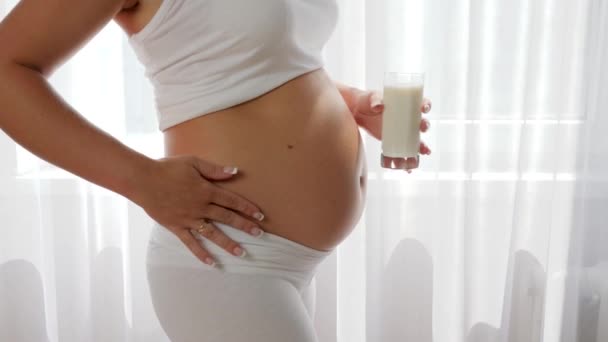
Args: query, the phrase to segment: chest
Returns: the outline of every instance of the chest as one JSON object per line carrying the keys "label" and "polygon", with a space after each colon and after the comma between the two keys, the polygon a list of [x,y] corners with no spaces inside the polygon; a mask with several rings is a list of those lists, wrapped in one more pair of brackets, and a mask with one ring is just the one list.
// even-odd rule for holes
{"label": "chest", "polygon": [[282,41],[294,41],[301,45],[308,45],[312,48],[322,46],[329,37],[335,26],[338,15],[336,0],[258,0],[254,1],[246,0],[220,0],[216,1],[199,1],[194,14],[200,18],[200,25],[196,30],[201,34],[207,34],[232,41],[245,42],[259,46],[276,44]]}
{"label": "chest", "polygon": [[[158,10],[152,16],[147,25],[142,28],[143,34],[135,34],[131,42],[140,60],[148,67],[151,74],[173,67],[182,70],[179,77],[188,77],[182,73],[192,73],[193,78],[200,77],[201,68],[208,70],[217,78],[223,77],[220,72],[226,68],[245,67],[268,68],[269,64],[285,67],[291,63],[313,63],[333,32],[338,19],[338,6],[335,0],[163,0]],[[198,73],[193,71],[192,65],[199,69]]]}

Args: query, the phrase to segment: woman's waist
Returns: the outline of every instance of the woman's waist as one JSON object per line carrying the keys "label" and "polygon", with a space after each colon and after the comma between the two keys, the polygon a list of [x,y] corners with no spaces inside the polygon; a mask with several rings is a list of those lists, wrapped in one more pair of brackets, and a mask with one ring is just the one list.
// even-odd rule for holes
{"label": "woman's waist", "polygon": [[330,210],[338,213],[341,209],[348,210],[359,197],[360,187],[360,178],[364,176],[363,151],[360,134],[354,121],[346,120],[339,126],[331,123],[305,126],[298,130],[285,121],[275,124],[272,129],[253,123],[247,127],[223,126],[215,126],[212,135],[201,134],[197,136],[180,137],[170,145],[165,145],[165,156],[192,155],[221,166],[236,166],[240,171],[230,179],[216,182],[216,185],[237,193],[255,202],[266,213],[274,208],[289,208],[303,212],[310,208],[316,211]]}
{"label": "woman's waist", "polygon": [[277,125],[274,130],[258,129],[254,123],[242,134],[235,134],[232,129],[225,129],[229,132],[210,140],[208,136],[183,141],[179,149],[167,149],[167,155],[193,155],[210,162],[224,166],[236,166],[240,171],[230,179],[214,182],[217,186],[240,195],[256,204],[267,216],[261,224],[262,229],[317,249],[330,249],[343,239],[358,217],[362,206],[362,177],[365,177],[364,148],[356,123],[345,120],[342,125],[319,125],[314,127],[306,126],[307,133],[296,132],[292,135],[284,133],[294,128]]}
{"label": "woman's waist", "polygon": [[267,215],[261,227],[270,232],[318,249],[328,249],[341,239],[359,215],[362,200],[361,189],[361,178],[365,176],[364,151],[358,126],[336,88],[322,73],[314,72],[295,80],[254,101],[219,112],[205,115],[165,130],[165,156],[194,155],[213,163],[239,167],[239,173],[230,179],[216,182],[216,185],[238,194],[254,202]]}

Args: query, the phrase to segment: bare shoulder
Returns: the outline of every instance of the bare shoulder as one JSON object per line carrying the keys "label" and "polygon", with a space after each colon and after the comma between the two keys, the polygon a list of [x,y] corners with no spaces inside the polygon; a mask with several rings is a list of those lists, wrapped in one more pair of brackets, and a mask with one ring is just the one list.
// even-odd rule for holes
{"label": "bare shoulder", "polygon": [[114,17],[114,21],[119,25],[128,36],[130,36],[142,30],[150,21],[159,8],[163,0],[126,0],[123,9]]}

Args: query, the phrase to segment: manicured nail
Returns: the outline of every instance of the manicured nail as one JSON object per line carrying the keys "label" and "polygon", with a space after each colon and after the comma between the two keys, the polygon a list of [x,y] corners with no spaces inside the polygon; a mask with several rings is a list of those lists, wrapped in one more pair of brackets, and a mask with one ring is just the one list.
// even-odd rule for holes
{"label": "manicured nail", "polygon": [[252,216],[255,218],[259,221],[262,221],[263,220],[265,216],[261,212],[257,212]]}
{"label": "manicured nail", "polygon": [[213,267],[215,266],[215,262],[212,258],[208,257],[205,259],[205,263]]}
{"label": "manicured nail", "polygon": [[223,167],[225,168],[223,169],[225,173],[230,174],[236,174],[238,171],[237,167],[233,167],[225,166],[227,167]]}
{"label": "manicured nail", "polygon": [[372,110],[375,112],[381,112],[383,110],[384,106],[385,105],[379,104],[375,104],[377,105],[373,105]]}
{"label": "manicured nail", "polygon": [[264,232],[260,229],[256,227],[257,228],[253,228],[251,232],[252,234],[253,235],[257,237],[261,237],[262,236]]}
{"label": "manicured nail", "polygon": [[372,107],[373,108],[384,105],[383,104],[382,99],[379,98],[378,95],[372,95],[372,98],[370,104]]}
{"label": "manicured nail", "polygon": [[245,250],[240,247],[236,246],[233,251],[236,256],[244,257],[246,254]]}

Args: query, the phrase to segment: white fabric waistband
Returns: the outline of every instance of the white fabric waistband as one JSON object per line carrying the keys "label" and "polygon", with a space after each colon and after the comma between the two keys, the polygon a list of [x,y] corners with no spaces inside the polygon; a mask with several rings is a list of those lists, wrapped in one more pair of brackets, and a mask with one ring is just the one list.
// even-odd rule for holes
{"label": "white fabric waistband", "polygon": [[263,236],[258,238],[224,223],[213,221],[216,226],[232,239],[237,242],[247,251],[247,255],[243,257],[236,257],[214,243],[200,236],[196,235],[201,244],[215,259],[216,265],[212,267],[202,262],[171,232],[156,222],[152,229],[148,245],[146,265],[161,265],[179,267],[189,267],[220,271],[228,273],[240,273],[283,277],[299,289],[308,284],[312,278],[318,265],[334,251],[317,250],[277,235],[265,232]]}

